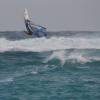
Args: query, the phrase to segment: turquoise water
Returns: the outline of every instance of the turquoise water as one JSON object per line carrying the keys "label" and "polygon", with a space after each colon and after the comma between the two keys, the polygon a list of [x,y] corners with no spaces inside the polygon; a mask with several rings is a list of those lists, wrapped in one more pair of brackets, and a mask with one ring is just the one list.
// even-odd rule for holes
{"label": "turquoise water", "polygon": [[[14,36],[10,32],[10,37],[7,37],[7,35],[2,35],[2,33],[1,32],[0,45],[0,100],[99,100],[100,96],[100,36],[98,31],[98,33],[88,32],[83,33],[79,32],[71,33],[70,34],[65,32],[64,35],[58,37],[55,35],[56,36],[51,36],[48,38],[41,38],[39,39],[30,37],[24,38],[18,35]],[[5,34],[9,34],[6,31]],[[13,33],[16,34],[16,32]]]}

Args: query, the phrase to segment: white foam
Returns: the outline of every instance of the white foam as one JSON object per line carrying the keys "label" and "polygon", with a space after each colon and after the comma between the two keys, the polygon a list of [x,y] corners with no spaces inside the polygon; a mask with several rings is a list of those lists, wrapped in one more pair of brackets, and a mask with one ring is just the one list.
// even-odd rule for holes
{"label": "white foam", "polygon": [[40,52],[45,51],[56,50],[69,49],[73,48],[78,49],[100,49],[100,41],[99,37],[98,39],[93,39],[77,38],[72,38],[58,37],[60,38],[56,37],[53,37],[48,39],[44,38],[39,38],[27,39],[12,41],[8,40],[4,38],[0,38],[0,52],[8,51],[10,50],[21,51],[25,51]]}
{"label": "white foam", "polygon": [[5,78],[7,79],[0,80],[0,83],[11,82],[13,81],[13,78]]}
{"label": "white foam", "polygon": [[76,62],[80,63],[84,63],[91,62],[91,61],[90,57],[79,52],[74,52],[74,51],[70,53],[68,57],[67,55],[67,60],[68,60],[73,63],[77,63]]}
{"label": "white foam", "polygon": [[93,56],[90,55],[92,54],[86,54],[88,53],[84,50],[82,50],[84,52],[81,52],[81,50],[75,50],[70,51],[68,50],[69,51],[64,50],[60,50],[58,51],[54,51],[51,55],[46,58],[45,62],[47,62],[51,60],[56,58],[60,60],[62,65],[63,65],[67,62],[75,63],[79,63],[83,64],[89,62],[96,61],[100,61],[100,57],[95,55]]}
{"label": "white foam", "polygon": [[67,53],[63,50],[59,51],[55,51],[46,59],[46,63],[47,62],[53,59],[54,58],[56,58],[60,60],[62,65],[65,63],[66,59],[66,54],[64,53]]}

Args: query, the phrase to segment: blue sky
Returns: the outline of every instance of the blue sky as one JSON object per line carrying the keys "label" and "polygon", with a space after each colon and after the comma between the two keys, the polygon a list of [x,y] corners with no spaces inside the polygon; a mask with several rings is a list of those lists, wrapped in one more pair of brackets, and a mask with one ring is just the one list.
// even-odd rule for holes
{"label": "blue sky", "polygon": [[32,21],[38,24],[45,26],[51,31],[68,30],[77,30],[94,31],[100,31],[100,0],[0,0],[0,28],[1,32],[3,30],[23,30],[25,29],[23,16],[24,10],[24,8],[27,8],[31,17]]}

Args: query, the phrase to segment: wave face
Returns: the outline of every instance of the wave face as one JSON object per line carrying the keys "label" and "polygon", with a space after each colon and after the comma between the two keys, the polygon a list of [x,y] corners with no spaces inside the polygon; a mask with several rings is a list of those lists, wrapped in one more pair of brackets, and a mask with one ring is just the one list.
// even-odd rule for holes
{"label": "wave face", "polygon": [[70,32],[49,32],[47,38],[44,37],[40,38],[36,38],[29,36],[23,32],[1,32],[0,35],[0,100],[20,100],[18,99],[27,100],[31,100],[32,98],[36,98],[33,100],[62,100],[60,99],[67,100],[87,100],[85,99],[94,100],[99,100],[100,88],[100,32],[72,32],[68,31]]}

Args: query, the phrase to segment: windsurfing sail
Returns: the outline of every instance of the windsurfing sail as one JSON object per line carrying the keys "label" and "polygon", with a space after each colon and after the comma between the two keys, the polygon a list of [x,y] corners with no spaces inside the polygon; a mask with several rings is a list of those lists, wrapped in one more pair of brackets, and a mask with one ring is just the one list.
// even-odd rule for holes
{"label": "windsurfing sail", "polygon": [[26,20],[30,20],[27,9],[25,7],[24,16],[25,21]]}
{"label": "windsurfing sail", "polygon": [[46,28],[40,25],[37,25],[33,23],[30,19],[29,14],[28,16],[28,11],[29,10],[25,9],[24,14],[24,18],[25,24],[27,31],[26,33],[29,35],[35,35],[37,37],[47,36]]}

